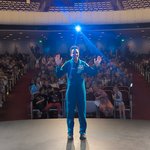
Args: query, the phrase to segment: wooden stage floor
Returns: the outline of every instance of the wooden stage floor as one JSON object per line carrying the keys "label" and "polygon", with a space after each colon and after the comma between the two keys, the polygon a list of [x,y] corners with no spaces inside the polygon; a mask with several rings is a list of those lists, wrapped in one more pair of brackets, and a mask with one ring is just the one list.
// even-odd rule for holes
{"label": "wooden stage floor", "polygon": [[132,120],[125,120],[103,119],[87,119],[87,126],[88,124],[87,133],[87,141],[79,141],[79,127],[78,118],[75,119],[74,138],[73,142],[67,142],[67,134],[66,119],[54,119],[32,120],[10,121],[0,122],[0,150],[150,150],[150,121]]}

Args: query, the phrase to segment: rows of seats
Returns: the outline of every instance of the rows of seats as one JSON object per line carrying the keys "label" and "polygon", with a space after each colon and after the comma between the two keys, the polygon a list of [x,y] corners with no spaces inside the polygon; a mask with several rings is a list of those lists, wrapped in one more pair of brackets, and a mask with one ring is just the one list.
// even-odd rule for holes
{"label": "rows of seats", "polygon": [[[112,87],[116,85],[118,85],[120,90],[125,91],[127,92],[123,95],[125,103],[126,107],[126,111],[130,112],[127,118],[132,118],[132,96],[131,96],[129,91],[130,91],[129,87],[132,82],[132,74],[128,72],[124,61],[117,59],[112,55],[107,57],[105,58],[107,58],[111,57],[109,61],[104,59],[103,60],[101,64],[101,67],[99,68],[97,76],[93,77],[86,77],[87,100],[87,112],[88,116],[94,114],[97,118],[99,115],[99,109],[94,102],[96,97],[95,93],[96,89],[104,89],[108,96],[110,101],[114,106],[114,101],[112,98]],[[55,88],[60,94],[61,92],[61,97],[59,101],[61,105],[62,118],[63,117],[65,116],[65,101],[66,83],[66,79],[65,77],[58,80],[55,76],[55,62],[54,57],[49,56],[45,56],[43,57],[37,57],[37,60],[35,66],[38,70],[38,72],[34,78],[34,82],[30,84],[32,85],[34,84],[37,88],[36,92],[41,95],[41,91],[45,86],[45,82],[47,87],[44,91],[44,97],[42,93],[42,98],[43,96],[45,100],[40,99],[38,100],[34,99],[34,95],[31,101],[31,118],[42,118],[41,114],[46,114],[46,118],[50,116],[49,115],[48,113],[52,111],[57,112],[57,108],[55,107],[50,108],[45,112],[44,108],[50,103],[53,103],[53,98],[49,99],[49,97],[53,95],[55,92]],[[91,57],[91,55],[85,54],[84,56],[85,60],[88,64],[92,66],[94,57]],[[63,61],[67,60],[68,56],[63,56]],[[51,87],[53,84],[58,85],[57,88]],[[112,86],[111,87],[111,89],[107,90],[104,88]],[[47,93],[47,89],[50,89],[50,94],[49,91]],[[40,103],[41,102],[40,106],[36,104]],[[91,93],[91,88],[93,89]],[[106,54],[104,55],[108,55],[110,54]],[[32,93],[31,91],[31,95],[33,95]],[[44,107],[42,106],[44,103]],[[56,114],[55,117],[57,117]],[[116,117],[118,117],[117,114]],[[37,111],[37,116],[36,114]]]}
{"label": "rows of seats", "polygon": [[49,8],[49,11],[108,11],[113,10],[113,8],[111,2],[112,1],[105,1],[101,2],[88,2],[78,3],[74,3],[74,6],[70,6],[66,7],[67,6],[62,7],[64,6],[58,7],[60,6],[53,6]]}
{"label": "rows of seats", "polygon": [[[27,63],[24,63],[26,62],[22,60],[18,57],[19,58],[9,55],[0,55],[0,107],[4,107],[3,106],[6,101],[6,98],[12,90],[14,87],[18,79],[20,79],[23,75],[23,74],[27,72],[28,67]],[[26,55],[22,56],[26,59],[29,56],[24,56]]]}
{"label": "rows of seats", "polygon": [[31,2],[30,4],[25,2],[13,1],[0,1],[0,10],[11,10],[26,11],[37,11],[40,5],[40,3],[36,2]]}
{"label": "rows of seats", "polygon": [[138,62],[134,61],[132,63],[133,66],[136,70],[137,71],[143,76],[148,83],[150,83],[150,59],[145,59]]}
{"label": "rows of seats", "polygon": [[149,8],[150,6],[150,1],[148,0],[123,0],[122,3],[123,7],[125,10],[130,9],[136,9],[145,8]]}
{"label": "rows of seats", "polygon": [[[113,96],[114,92],[113,91],[113,87],[111,86],[107,86],[103,88],[104,92],[106,92],[106,93],[108,97],[108,98],[112,104],[114,109],[113,112],[114,113],[110,116],[105,116],[100,110],[99,106],[97,105],[95,100],[91,99],[92,100],[87,100],[86,103],[86,113],[87,117],[105,118],[109,117],[107,118],[119,118],[119,111],[118,106],[115,105],[115,100],[114,102]],[[119,87],[118,87],[120,92],[122,93],[122,96],[125,107],[125,111],[126,119],[132,119],[133,107],[132,93],[130,91],[131,89],[129,87],[125,86],[121,86]],[[101,101],[100,104],[101,106]],[[93,94],[95,94],[94,92]]]}
{"label": "rows of seats", "polygon": [[[123,97],[123,101],[125,105],[126,118],[132,119],[132,94],[130,94],[129,89],[128,87],[119,87],[119,89],[123,89],[119,91],[121,92]],[[106,117],[99,111],[99,107],[95,104],[95,100],[87,100],[86,103],[86,109],[87,117]],[[109,99],[113,105],[114,107],[114,112],[113,116],[110,117],[119,118],[118,113],[118,109],[115,105],[114,101],[112,97],[113,93],[113,90],[105,90],[108,88],[111,88],[109,87],[104,87],[107,88],[104,90],[107,94]],[[31,117],[32,119],[37,117],[39,116],[35,116],[41,113],[41,111],[35,107],[34,106],[33,101],[31,101]],[[61,109],[62,113],[62,117],[64,117],[66,116],[65,111],[65,103],[64,98],[63,96],[61,100],[60,98]],[[53,117],[53,116],[48,115],[53,111],[53,112],[58,113],[56,107],[51,107],[46,114],[46,118]],[[77,110],[75,110],[75,114],[77,114]],[[57,117],[58,114],[56,114],[54,117]],[[47,102],[46,106],[48,104]],[[112,86],[111,89],[113,88]],[[65,89],[64,92],[65,94]]]}
{"label": "rows of seats", "polygon": [[[38,70],[38,72],[34,78],[34,81],[30,84],[36,86],[36,91],[36,93],[40,94],[45,100],[40,99],[36,100],[34,96],[31,100],[31,118],[35,118],[34,116],[34,112],[38,112],[39,116],[41,115],[40,112],[45,113],[44,109],[49,103],[53,103],[53,98],[49,99],[54,93],[58,91],[61,95],[59,102],[61,104],[62,116],[65,116],[64,112],[65,108],[64,107],[64,103],[66,87],[66,79],[62,78],[58,80],[55,76],[55,62],[53,57],[40,57],[40,59],[37,59],[35,66]],[[120,85],[120,90],[126,90],[128,94],[129,98],[130,98],[129,91],[129,84],[127,84],[133,81],[129,79],[129,74],[125,68],[124,63],[113,60],[110,62],[105,62],[105,60],[102,61],[100,69],[100,73],[96,76],[92,78],[88,77],[86,78],[86,82],[87,94],[89,93],[88,92],[91,87],[94,88],[94,86],[99,89],[100,88],[111,86],[111,89],[109,89],[110,92],[112,93],[112,88],[115,84]],[[97,110],[95,106],[94,102],[88,102],[92,100],[94,101],[95,100],[94,95],[92,98],[87,96],[87,106],[92,106],[92,109],[91,107],[89,108],[87,107],[87,113],[89,113],[94,110],[97,114]],[[133,108],[130,104],[130,99],[129,99],[125,99],[127,102],[128,107]],[[55,109],[49,108],[48,112],[51,111],[56,110],[57,112],[57,108],[55,106]],[[35,104],[33,106],[34,102],[38,104],[41,103],[40,107]],[[112,78],[108,75],[106,74],[112,74],[113,78]],[[132,114],[130,110],[130,118],[132,118]],[[108,96],[112,97],[112,94],[106,93],[109,95]],[[32,96],[35,93],[35,91],[34,90],[32,95],[32,93],[30,90]],[[89,58],[89,57],[86,59],[93,60],[93,58]],[[113,101],[111,97],[110,99],[113,105]],[[59,86],[56,87],[52,87],[54,86],[54,84]],[[47,111],[46,113],[46,117],[50,117],[47,115]],[[90,64],[88,60],[85,61],[89,63],[87,64]],[[42,88],[44,92],[41,93]],[[122,85],[126,86],[128,87],[122,87],[124,86]],[[108,92],[109,91],[104,89],[105,90]],[[94,94],[92,91],[92,95]],[[118,74],[122,73],[121,74],[121,75]],[[45,104],[44,105],[44,106],[41,105]]]}
{"label": "rows of seats", "polygon": [[[128,116],[127,117],[131,119],[132,119],[132,95],[131,88],[133,87],[123,86],[119,86],[119,88],[118,86],[119,90],[122,94],[123,101],[125,105],[125,110],[127,114],[128,112]],[[107,86],[102,89],[107,93],[107,94],[109,98],[112,103],[113,105],[114,103],[114,101],[112,96],[113,94],[113,87],[111,86]],[[115,106],[114,109],[115,107],[114,111],[114,115],[115,119],[117,117],[116,115],[116,111],[118,111],[118,108],[117,110]]]}
{"label": "rows of seats", "polygon": [[[81,3],[77,2],[72,6],[51,6],[49,7],[49,11],[109,11],[114,10],[112,3],[113,2],[106,0],[108,1],[94,2],[83,2]],[[4,1],[0,0],[0,10],[9,10],[26,11],[38,11],[39,7],[40,7],[40,3],[38,2],[31,2],[30,4],[25,2],[13,1]],[[131,9],[149,8],[150,6],[150,1],[148,0],[122,0],[121,3],[123,7],[124,10]]]}

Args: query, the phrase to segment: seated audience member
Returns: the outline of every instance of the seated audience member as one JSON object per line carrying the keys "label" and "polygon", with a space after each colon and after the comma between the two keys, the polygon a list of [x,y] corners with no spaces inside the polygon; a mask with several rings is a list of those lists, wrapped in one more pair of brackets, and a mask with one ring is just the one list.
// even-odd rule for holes
{"label": "seated audience member", "polygon": [[104,90],[100,89],[99,88],[95,94],[96,100],[100,101],[99,106],[100,111],[103,112],[106,117],[114,115],[113,114],[113,112],[114,108],[112,104],[108,98],[107,94]]}
{"label": "seated audience member", "polygon": [[0,80],[0,107],[4,106],[3,105],[3,96],[5,93],[5,88],[3,83],[1,79]]}
{"label": "seated audience member", "polygon": [[122,97],[122,93],[120,92],[118,87],[116,86],[114,86],[113,91],[114,92],[112,96],[114,100],[114,102],[115,108],[116,106],[119,107],[119,114],[120,118],[126,119],[124,118],[126,118],[125,113],[125,107]]}
{"label": "seated audience member", "polygon": [[35,64],[35,68],[38,69],[40,68],[40,59],[42,58],[37,58]]}
{"label": "seated audience member", "polygon": [[39,93],[34,94],[33,105],[33,109],[37,109],[41,112],[38,114],[38,118],[41,118],[42,116],[43,113],[44,115],[44,108],[46,107],[47,101],[47,97],[44,93],[44,89],[40,89],[39,92]]}
{"label": "seated audience member", "polygon": [[58,117],[61,117],[61,105],[59,97],[57,94],[57,91],[55,94],[54,90],[50,90],[49,88],[47,95],[48,97],[48,103],[44,109],[45,112],[46,110],[46,112],[50,110],[48,109],[55,108],[56,108],[58,112]]}
{"label": "seated audience member", "polygon": [[92,88],[93,87],[91,87],[87,89],[86,95],[86,99],[90,101],[93,100],[95,100],[94,92]]}
{"label": "seated audience member", "polygon": [[54,76],[51,76],[50,79],[50,86],[53,88],[59,88],[59,84],[57,80]]}
{"label": "seated audience member", "polygon": [[30,92],[32,96],[33,96],[39,92],[39,88],[36,83],[33,83],[30,87]]}

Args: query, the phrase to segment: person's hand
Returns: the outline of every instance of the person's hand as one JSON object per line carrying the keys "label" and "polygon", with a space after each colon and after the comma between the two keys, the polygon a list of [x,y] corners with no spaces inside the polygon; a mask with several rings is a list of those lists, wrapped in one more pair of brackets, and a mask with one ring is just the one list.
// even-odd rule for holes
{"label": "person's hand", "polygon": [[55,56],[55,62],[57,66],[60,66],[62,62],[62,57],[61,59],[60,54],[59,54]]}
{"label": "person's hand", "polygon": [[95,59],[94,57],[94,64],[98,67],[100,64],[102,60],[101,56],[99,56]]}

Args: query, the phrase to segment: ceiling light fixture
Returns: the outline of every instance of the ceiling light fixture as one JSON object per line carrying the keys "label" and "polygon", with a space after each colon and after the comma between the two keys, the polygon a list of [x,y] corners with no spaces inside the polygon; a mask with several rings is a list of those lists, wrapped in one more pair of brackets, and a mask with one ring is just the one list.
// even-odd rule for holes
{"label": "ceiling light fixture", "polygon": [[81,27],[79,25],[75,26],[75,28],[76,32],[80,32],[81,31]]}

